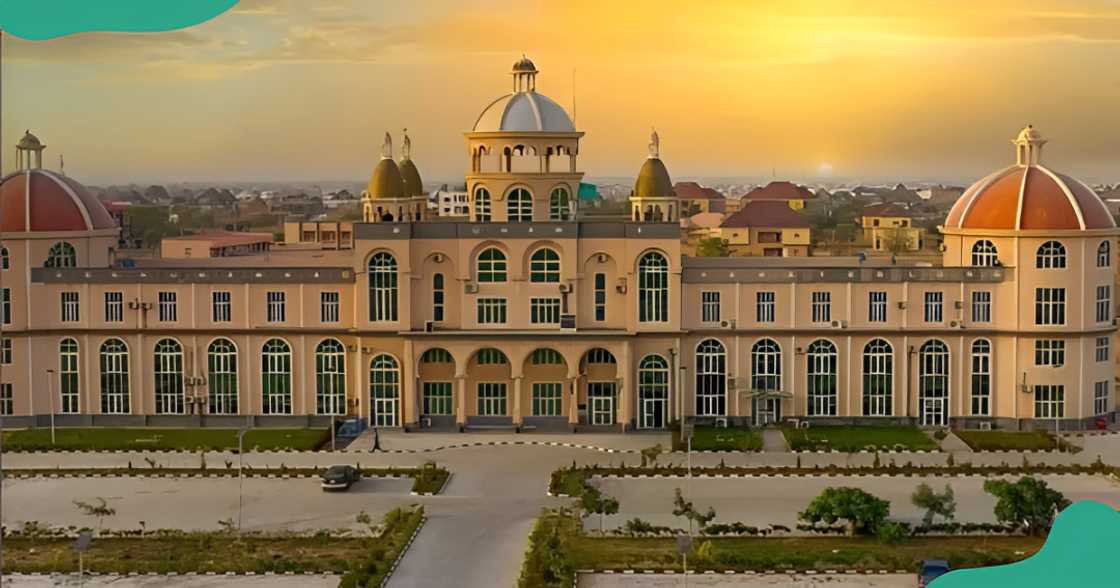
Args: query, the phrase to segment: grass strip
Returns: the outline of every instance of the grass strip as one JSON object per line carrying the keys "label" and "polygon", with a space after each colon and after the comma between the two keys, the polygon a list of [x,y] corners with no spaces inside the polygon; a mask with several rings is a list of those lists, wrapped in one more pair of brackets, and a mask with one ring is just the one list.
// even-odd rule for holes
{"label": "grass strip", "polygon": [[[144,451],[196,451],[200,450],[215,451],[237,450],[237,429],[186,428],[182,429],[134,428],[56,428],[56,440],[52,445],[50,430],[46,428],[7,431],[3,433],[3,450],[15,452],[44,451],[114,451],[121,450]],[[330,433],[328,429],[260,429],[250,429],[243,440],[246,451],[295,450],[305,451],[318,449],[329,443]]]}
{"label": "grass strip", "polygon": [[1058,448],[1058,443],[1052,435],[1044,431],[1021,432],[1009,431],[984,431],[963,430],[953,432],[974,451],[1050,451]]}
{"label": "grass strip", "polygon": [[795,451],[825,451],[834,450],[844,452],[852,452],[871,449],[902,450],[935,450],[939,447],[937,443],[918,428],[901,426],[845,426],[841,427],[818,427],[802,428],[782,427],[781,429],[791,449]]}

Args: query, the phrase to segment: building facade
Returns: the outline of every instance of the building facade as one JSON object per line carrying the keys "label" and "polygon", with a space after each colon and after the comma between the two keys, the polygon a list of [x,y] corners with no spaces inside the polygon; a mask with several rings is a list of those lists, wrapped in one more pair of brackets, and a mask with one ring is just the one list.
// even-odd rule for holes
{"label": "building facade", "polygon": [[576,201],[580,134],[560,107],[535,91],[536,66],[524,59],[514,66],[514,91],[491,104],[468,133],[470,220],[425,222],[423,195],[407,187],[388,142],[363,198],[366,222],[352,224],[352,249],[276,248],[266,256],[122,262],[117,251],[119,230],[101,204],[73,179],[40,168],[32,157],[0,183],[1,412],[6,426],[24,426],[52,414],[61,425],[236,425],[251,417],[260,426],[325,422],[335,414],[361,418],[379,426],[443,430],[474,427],[569,430],[660,429],[679,419],[762,424],[791,418],[822,423],[903,422],[926,426],[1083,427],[1115,413],[1114,302],[1116,227],[1099,199],[1083,184],[1040,165],[1041,137],[1029,128],[1016,140],[1017,163],[979,181],[962,196],[946,219],[943,265],[919,267],[843,258],[694,258],[682,255],[677,202],[655,138],[634,190],[629,220],[581,221]]}

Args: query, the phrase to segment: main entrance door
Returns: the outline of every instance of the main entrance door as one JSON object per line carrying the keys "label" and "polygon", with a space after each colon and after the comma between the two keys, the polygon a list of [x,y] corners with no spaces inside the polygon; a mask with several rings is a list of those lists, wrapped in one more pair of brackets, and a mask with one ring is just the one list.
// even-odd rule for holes
{"label": "main entrance door", "polygon": [[774,397],[767,397],[763,398],[756,398],[754,401],[754,424],[757,426],[763,426],[779,422],[781,418],[781,399]]}
{"label": "main entrance door", "polygon": [[588,382],[588,397],[590,408],[591,425],[611,425],[615,423],[615,382]]}
{"label": "main entrance door", "polygon": [[922,400],[920,420],[922,426],[935,427],[942,427],[947,425],[947,412],[946,408],[947,402],[947,398],[926,398]]}

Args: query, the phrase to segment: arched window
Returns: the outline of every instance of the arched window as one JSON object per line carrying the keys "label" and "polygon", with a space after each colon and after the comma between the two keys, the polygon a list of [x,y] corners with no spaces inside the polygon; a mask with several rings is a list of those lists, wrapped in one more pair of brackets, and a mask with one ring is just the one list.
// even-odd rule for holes
{"label": "arched window", "polygon": [[427,350],[421,355],[420,362],[423,363],[454,363],[453,356],[446,350],[442,348],[432,348]]}
{"label": "arched window", "polygon": [[154,371],[155,387],[155,414],[182,414],[184,410],[183,353],[182,344],[172,339],[162,339],[155,344],[155,367]]}
{"label": "arched window", "polygon": [[108,339],[100,347],[101,405],[101,414],[126,414],[130,413],[129,378],[129,355],[127,347],[124,342],[119,339]]}
{"label": "arched window", "polygon": [[835,416],[837,412],[837,352],[835,346],[827,340],[817,340],[810,344],[807,351],[808,371],[808,416]]}
{"label": "arched window", "polygon": [[571,213],[570,208],[570,198],[568,190],[563,187],[558,187],[551,191],[550,200],[550,220],[555,221],[565,221],[570,220]]}
{"label": "arched window", "polygon": [[1036,259],[1036,267],[1042,269],[1061,269],[1066,267],[1066,251],[1064,245],[1056,241],[1048,241],[1038,248]]}
{"label": "arched window", "polygon": [[501,283],[506,282],[508,277],[507,268],[507,260],[505,255],[501,250],[491,247],[481,252],[478,257],[477,266],[477,280],[481,283]]}
{"label": "arched window", "polygon": [[371,402],[375,426],[390,427],[397,427],[399,422],[400,386],[401,380],[399,367],[397,362],[393,357],[386,354],[380,354],[373,358],[370,363],[369,382]]}
{"label": "arched window", "polygon": [[317,347],[315,356],[316,366],[316,413],[326,415],[340,415],[346,413],[345,376],[345,348],[339,341],[332,339],[323,340]]}
{"label": "arched window", "polygon": [[990,267],[998,265],[998,253],[994,244],[988,240],[980,240],[975,242],[972,248],[971,259],[971,265],[975,267]]}
{"label": "arched window", "polygon": [[62,339],[59,345],[59,378],[60,412],[70,414],[79,412],[79,349],[78,342],[72,338]]}
{"label": "arched window", "polygon": [[863,354],[863,416],[892,416],[892,410],[893,356],[891,344],[883,339],[874,339],[865,346]]}
{"label": "arched window", "polygon": [[503,352],[495,348],[481,348],[476,354],[477,365],[505,365],[509,363],[509,360]]}
{"label": "arched window", "polygon": [[369,313],[370,321],[377,322],[394,322],[398,320],[398,286],[397,263],[393,255],[387,252],[379,252],[370,259],[368,267],[369,291]]}
{"label": "arched window", "polygon": [[210,414],[238,414],[237,350],[233,342],[227,339],[216,339],[209,345],[207,354],[208,382],[208,401]]}
{"label": "arched window", "polygon": [[722,343],[713,339],[706,339],[699,344],[696,351],[696,416],[725,416],[726,402],[726,352]]}
{"label": "arched window", "polygon": [[647,323],[652,322],[668,322],[669,287],[668,280],[668,263],[665,257],[657,252],[649,252],[640,259],[638,266],[638,286],[639,322]]}
{"label": "arched window", "polygon": [[507,201],[507,216],[508,222],[528,222],[532,221],[532,212],[533,204],[531,194],[526,190],[522,188],[516,188],[508,194]]}
{"label": "arched window", "polygon": [[44,267],[51,268],[72,268],[77,266],[75,248],[70,244],[66,242],[57,242],[50,249]]}
{"label": "arched window", "polygon": [[10,261],[9,250],[5,247],[0,247],[0,270],[6,270],[10,269]]}
{"label": "arched window", "polygon": [[971,350],[971,406],[972,414],[976,416],[990,416],[991,380],[991,343],[984,339],[979,339],[973,342]]}
{"label": "arched window", "polygon": [[541,248],[532,254],[530,264],[530,276],[531,282],[537,282],[554,283],[560,281],[560,257],[558,253],[552,249],[548,248]]}
{"label": "arched window", "polygon": [[667,361],[659,355],[647,355],[640,361],[638,370],[639,428],[661,428],[665,426],[667,419],[669,388],[669,369]]}
{"label": "arched window", "polygon": [[262,409],[263,414],[292,414],[292,355],[290,346],[285,341],[278,339],[269,339],[262,348],[262,394],[263,398]]}
{"label": "arched window", "polygon": [[[1098,247],[1097,252],[1097,267],[1109,267],[1111,264],[1111,245],[1110,241],[1102,241]],[[7,268],[5,260],[5,269]]]}
{"label": "arched window", "polygon": [[921,346],[919,353],[919,405],[920,425],[925,426],[945,426],[948,422],[949,378],[949,352],[947,346],[939,340],[929,340]]}
{"label": "arched window", "polygon": [[537,348],[530,354],[531,365],[563,365],[565,362],[563,356],[556,350],[549,348]]}
{"label": "arched window", "polygon": [[761,339],[752,346],[751,357],[752,372],[751,379],[751,387],[753,391],[759,391],[776,392],[781,390],[781,349],[777,342],[770,339]]}
{"label": "arched window", "polygon": [[491,211],[491,197],[489,191],[484,188],[480,187],[475,190],[474,206],[475,218],[476,222],[490,222],[492,218]]}
{"label": "arched window", "polygon": [[612,365],[617,363],[615,356],[607,349],[597,347],[591,349],[586,352],[585,360],[588,365]]}

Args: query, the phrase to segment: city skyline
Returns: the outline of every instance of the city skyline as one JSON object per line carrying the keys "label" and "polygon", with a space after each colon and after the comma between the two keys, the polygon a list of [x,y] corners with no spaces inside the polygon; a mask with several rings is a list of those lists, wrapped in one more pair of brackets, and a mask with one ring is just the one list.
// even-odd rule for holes
{"label": "city skyline", "polygon": [[47,143],[49,168],[65,154],[68,172],[91,184],[157,181],[362,181],[378,160],[382,135],[408,126],[418,166],[426,179],[457,180],[468,165],[462,133],[471,129],[478,111],[509,86],[508,65],[526,52],[541,69],[539,89],[569,110],[585,137],[580,166],[591,177],[633,177],[643,160],[650,126],[663,137],[663,157],[673,177],[850,178],[868,181],[923,180],[966,183],[1013,158],[1009,139],[1028,122],[1048,135],[1047,162],[1091,182],[1116,182],[1111,161],[1120,150],[1120,120],[1103,115],[1120,96],[1120,80],[1104,72],[1120,53],[1120,11],[1109,2],[973,2],[966,8],[927,3],[862,5],[858,9],[831,2],[711,4],[680,14],[666,4],[634,8],[577,3],[561,7],[529,3],[511,8],[492,1],[467,8],[447,3],[407,7],[342,1],[310,7],[283,0],[243,1],[234,11],[191,29],[154,35],[88,34],[35,43],[4,36],[3,171],[13,170],[12,146],[28,127]]}

